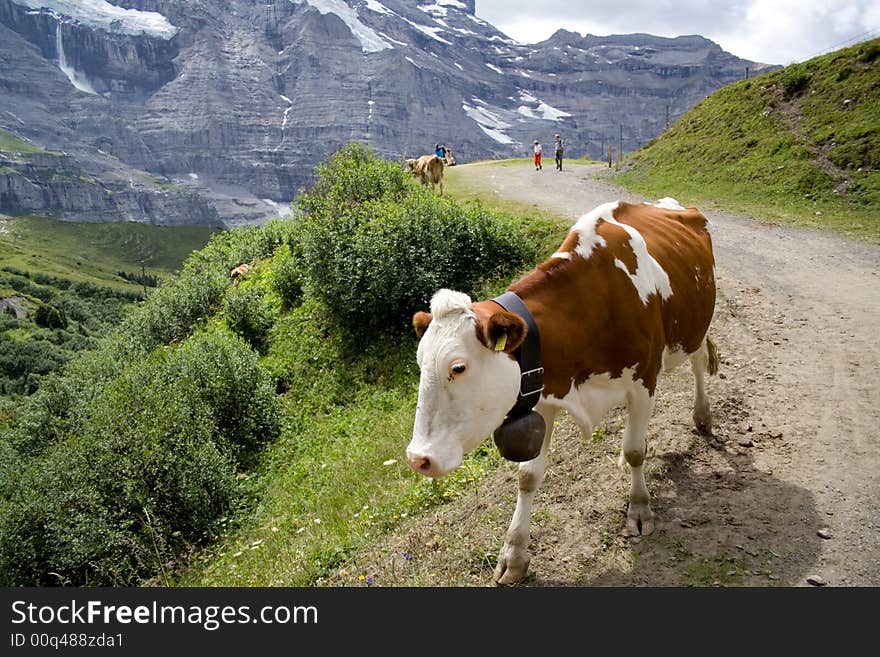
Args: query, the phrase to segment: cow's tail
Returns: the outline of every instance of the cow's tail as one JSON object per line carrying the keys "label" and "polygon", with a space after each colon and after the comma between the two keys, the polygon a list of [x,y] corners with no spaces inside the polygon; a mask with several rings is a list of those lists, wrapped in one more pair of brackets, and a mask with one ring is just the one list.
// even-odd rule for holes
{"label": "cow's tail", "polygon": [[716,375],[718,372],[720,362],[717,347],[713,340],[707,335],[706,338],[706,345],[708,358],[707,369],[708,374],[712,375]]}

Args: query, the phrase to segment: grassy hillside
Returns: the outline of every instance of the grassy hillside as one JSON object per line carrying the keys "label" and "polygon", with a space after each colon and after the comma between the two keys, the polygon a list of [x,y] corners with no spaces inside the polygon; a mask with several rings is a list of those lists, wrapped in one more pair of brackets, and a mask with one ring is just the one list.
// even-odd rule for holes
{"label": "grassy hillside", "polygon": [[69,223],[41,217],[8,217],[0,214],[0,397],[31,394],[38,389],[42,377],[58,369],[80,352],[93,348],[99,339],[121,320],[126,306],[143,298],[144,286],[155,287],[158,281],[178,269],[189,254],[207,243],[213,230],[200,227],[170,228],[128,223]]}
{"label": "grassy hillside", "polygon": [[[527,221],[439,198],[416,184],[398,164],[379,160],[363,146],[350,146],[319,168],[315,188],[297,200],[304,218],[222,233],[188,259],[181,272],[150,294],[97,349],[77,357],[14,408],[0,434],[0,584],[11,585],[177,583],[207,585],[307,585],[318,581],[352,553],[406,518],[471,489],[469,483],[498,458],[493,449],[478,451],[456,475],[435,483],[410,471],[401,458],[411,432],[418,380],[411,317],[439,287],[449,286],[480,296],[498,291],[537,255],[525,232]],[[229,269],[243,262],[252,265],[244,278],[230,280]]]}
{"label": "grassy hillside", "polygon": [[711,94],[681,118],[674,126],[632,156],[633,168],[618,179],[626,185],[650,197],[674,196],[693,204],[750,213],[773,220],[830,228],[873,241],[880,240],[880,39],[876,39],[759,77],[731,84]]}
{"label": "grassy hillside", "polygon": [[164,227],[125,222],[111,223],[73,223],[38,217],[10,217],[0,214],[0,267],[10,267],[31,272],[36,272],[123,289],[134,289],[139,286],[118,276],[119,271],[141,273],[142,261],[148,274],[161,277],[177,270],[192,251],[205,246],[214,230],[204,227]]}

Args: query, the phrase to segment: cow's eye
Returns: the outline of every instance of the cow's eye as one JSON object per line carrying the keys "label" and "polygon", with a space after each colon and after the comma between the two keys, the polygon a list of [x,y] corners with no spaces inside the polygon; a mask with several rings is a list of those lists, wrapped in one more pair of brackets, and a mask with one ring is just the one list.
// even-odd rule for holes
{"label": "cow's eye", "polygon": [[462,374],[466,371],[467,367],[466,363],[462,362],[454,362],[450,367],[450,372],[452,376],[457,376]]}

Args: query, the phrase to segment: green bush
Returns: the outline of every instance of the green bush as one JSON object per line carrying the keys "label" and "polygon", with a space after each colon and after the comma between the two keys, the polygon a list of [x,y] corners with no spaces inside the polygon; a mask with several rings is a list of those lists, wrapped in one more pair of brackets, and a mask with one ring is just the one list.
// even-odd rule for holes
{"label": "green bush", "polygon": [[284,244],[277,249],[272,261],[269,276],[269,282],[272,289],[279,297],[287,310],[299,304],[303,296],[306,280],[306,274],[301,239],[293,247],[289,244]]}
{"label": "green bush", "polygon": [[502,271],[511,272],[532,254],[521,230],[511,230],[509,223],[485,213],[478,205],[464,207],[419,188],[403,177],[399,165],[382,161],[355,145],[336,154],[327,166],[320,169],[315,189],[322,191],[319,198],[313,189],[304,206],[307,214],[302,220],[303,253],[311,292],[324,302],[346,336],[355,341],[370,340],[377,334],[404,328],[415,309],[425,307],[433,293],[445,286],[472,294],[480,282]]}
{"label": "green bush", "polygon": [[366,201],[381,199],[401,200],[416,188],[412,176],[398,164],[379,159],[368,147],[358,143],[351,143],[338,151],[316,168],[317,180],[313,187],[297,199],[297,210],[306,214],[325,214],[341,211]]}
{"label": "green bush", "polygon": [[37,308],[35,315],[35,322],[38,326],[46,328],[67,328],[67,320],[63,312],[54,307],[47,304],[40,304]]}
{"label": "green bush", "polygon": [[786,98],[790,99],[800,94],[805,91],[810,81],[811,77],[806,67],[802,64],[794,64],[787,67],[782,71],[781,80]]}
{"label": "green bush", "polygon": [[[11,373],[39,389],[8,414],[0,439],[0,585],[132,585],[157,576],[186,553],[215,537],[218,517],[235,509],[243,490],[237,472],[254,467],[263,444],[280,434],[277,390],[288,390],[286,427],[310,427],[306,419],[352,403],[352,389],[412,384],[415,374],[411,358],[400,358],[400,334],[415,309],[425,307],[431,295],[444,285],[472,293],[485,278],[511,271],[532,255],[521,227],[490,215],[476,205],[464,208],[419,188],[399,165],[380,160],[362,145],[344,148],[320,168],[317,185],[297,206],[304,217],[216,235],[205,249],[190,256],[179,276],[164,282],[130,312],[99,349],[78,356],[57,373],[38,379],[37,372],[58,367],[54,362]],[[88,344],[86,328],[98,330],[117,317],[126,300],[97,287],[81,284],[47,287],[15,271],[0,276],[71,318],[71,330],[40,328],[4,316],[1,321],[16,331],[6,342],[28,338],[34,358]],[[245,262],[255,267],[234,286],[229,270]],[[22,351],[4,364],[22,363]],[[265,352],[262,362],[249,344]],[[13,380],[0,373],[0,386]],[[357,355],[346,348],[358,343]]]}
{"label": "green bush", "polygon": [[259,349],[263,347],[268,333],[277,318],[277,314],[269,306],[260,287],[250,285],[234,287],[230,289],[226,296],[223,309],[227,324],[232,331],[241,337],[251,345]]}
{"label": "green bush", "polygon": [[123,323],[122,332],[130,334],[132,342],[148,350],[160,344],[169,344],[183,339],[204,322],[219,308],[230,282],[230,270],[238,265],[271,255],[276,248],[289,240],[289,236],[295,229],[295,222],[278,220],[259,228],[243,228],[216,234],[205,248],[192,254],[178,277],[159,286],[144,304]]}
{"label": "green bush", "polygon": [[0,441],[0,450],[20,466],[0,469],[2,500],[0,504],[0,585],[40,585],[64,583],[79,585],[130,585],[162,571],[165,563],[213,537],[217,518],[228,511],[240,493],[235,470],[250,461],[261,443],[278,436],[279,418],[272,384],[247,346],[228,332],[198,333],[176,348],[158,348],[149,358],[124,370],[88,404],[85,421],[35,458],[24,459],[9,441]]}
{"label": "green bush", "polygon": [[880,43],[873,41],[860,47],[857,57],[858,61],[864,63],[869,64],[875,61],[880,55]]}

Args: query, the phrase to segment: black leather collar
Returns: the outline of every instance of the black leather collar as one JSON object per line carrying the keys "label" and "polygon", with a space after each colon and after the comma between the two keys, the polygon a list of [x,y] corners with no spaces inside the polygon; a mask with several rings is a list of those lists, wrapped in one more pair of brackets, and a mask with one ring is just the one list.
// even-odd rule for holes
{"label": "black leather collar", "polygon": [[519,316],[525,321],[528,328],[525,339],[515,353],[521,370],[521,379],[520,390],[515,405],[508,413],[508,417],[515,417],[523,415],[531,411],[540,400],[543,389],[544,370],[541,364],[541,355],[540,334],[533,316],[518,295],[509,291],[491,300],[506,310]]}

